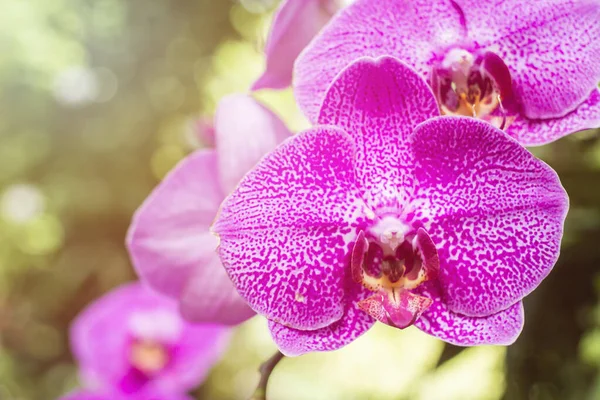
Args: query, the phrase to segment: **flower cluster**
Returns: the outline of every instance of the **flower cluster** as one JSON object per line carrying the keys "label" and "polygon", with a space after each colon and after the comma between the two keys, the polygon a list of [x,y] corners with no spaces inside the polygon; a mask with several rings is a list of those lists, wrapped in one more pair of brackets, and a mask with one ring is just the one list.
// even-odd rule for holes
{"label": "flower cluster", "polygon": [[117,387],[120,393],[162,393],[179,396],[199,381],[217,355],[223,328],[209,324],[236,325],[257,314],[265,317],[280,352],[290,356],[338,349],[354,340],[378,322],[400,329],[414,325],[427,334],[456,345],[512,344],[524,327],[523,298],[533,291],[551,271],[558,257],[569,200],[556,173],[522,146],[546,144],[576,131],[600,127],[600,41],[600,3],[596,0],[555,0],[542,2],[462,0],[359,0],[343,8],[334,0],[285,0],[276,14],[266,45],[266,70],[251,89],[279,89],[292,85],[299,105],[314,126],[293,136],[278,117],[247,94],[228,95],[218,106],[213,125],[214,148],[200,149],[186,158],[165,178],[134,215],[127,239],[131,260],[142,281],[162,295],[136,285],[121,289],[86,312],[73,326],[74,349],[89,387]]}

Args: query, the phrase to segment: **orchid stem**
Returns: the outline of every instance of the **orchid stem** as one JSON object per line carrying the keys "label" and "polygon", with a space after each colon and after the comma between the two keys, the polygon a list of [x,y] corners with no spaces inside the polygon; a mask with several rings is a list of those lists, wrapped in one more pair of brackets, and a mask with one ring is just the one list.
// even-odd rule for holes
{"label": "orchid stem", "polygon": [[274,369],[277,365],[285,356],[278,350],[274,355],[267,360],[260,366],[259,371],[261,375],[260,380],[253,394],[249,400],[266,400],[267,387],[269,379]]}

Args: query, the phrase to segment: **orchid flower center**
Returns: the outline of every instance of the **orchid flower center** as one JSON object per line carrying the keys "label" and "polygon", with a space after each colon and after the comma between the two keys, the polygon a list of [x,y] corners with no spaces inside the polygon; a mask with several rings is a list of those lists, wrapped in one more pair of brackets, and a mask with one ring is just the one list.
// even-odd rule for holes
{"label": "orchid flower center", "polygon": [[453,48],[447,52],[443,60],[433,68],[431,79],[432,88],[440,106],[441,112],[446,115],[456,115],[469,116],[486,120],[501,129],[505,129],[514,119],[508,115],[502,102],[512,96],[512,85],[510,72],[500,57],[491,52],[479,53],[474,54],[461,48]]}
{"label": "orchid flower center", "polygon": [[167,364],[169,360],[169,353],[167,349],[163,344],[150,340],[137,340],[132,343],[130,350],[130,362],[133,367],[147,375],[153,375],[161,371]]}
{"label": "orchid flower center", "polygon": [[425,281],[435,278],[439,269],[439,261],[436,248],[429,236],[423,228],[415,230],[394,217],[387,216],[381,219],[367,231],[360,231],[352,251],[351,266],[353,280],[376,294],[359,302],[360,308],[379,321],[402,329],[412,325],[417,319],[432,303],[431,299],[411,292]]}

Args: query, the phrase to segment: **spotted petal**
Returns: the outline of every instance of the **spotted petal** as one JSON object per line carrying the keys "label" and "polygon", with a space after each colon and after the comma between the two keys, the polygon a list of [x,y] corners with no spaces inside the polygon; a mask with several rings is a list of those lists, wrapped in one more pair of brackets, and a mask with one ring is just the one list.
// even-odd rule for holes
{"label": "spotted petal", "polygon": [[412,163],[408,156],[406,139],[417,125],[427,119],[439,114],[435,99],[427,83],[411,68],[391,57],[383,57],[376,60],[365,57],[353,63],[338,76],[325,96],[318,120],[319,124],[327,124],[337,126],[348,132],[356,144],[356,157],[357,177],[366,203],[372,208],[393,207],[398,209],[408,196],[407,192],[412,188],[411,176],[406,171]]}
{"label": "spotted petal", "polygon": [[213,228],[220,237],[219,255],[238,291],[255,311],[272,320],[296,329],[318,329],[339,320],[343,314],[343,280],[349,245],[356,233],[352,225],[362,211],[355,188],[354,165],[354,144],[348,135],[336,128],[318,127],[294,136],[261,161],[242,181],[233,194],[224,201],[220,215]]}
{"label": "spotted petal", "polygon": [[220,101],[215,114],[215,125],[216,145],[218,152],[218,158],[219,174],[223,190],[228,193],[237,185],[240,180],[264,155],[272,150],[291,134],[281,119],[268,109],[248,95],[244,94],[234,94],[225,97]]}
{"label": "spotted petal", "polygon": [[296,98],[301,108],[311,121],[316,121],[319,109],[328,88],[338,73],[356,59],[367,56],[376,57],[387,55],[394,56],[412,66],[423,76],[427,76],[436,52],[460,40],[464,32],[460,20],[461,15],[450,0],[439,1],[421,0],[404,1],[392,0],[358,0],[334,17],[318,36],[299,57],[295,65],[294,85]]}
{"label": "spotted petal", "polygon": [[432,304],[415,323],[416,327],[425,332],[451,344],[462,346],[487,345],[510,345],[516,340],[522,330],[524,321],[523,303],[519,302],[504,310],[486,317],[470,317],[450,311],[442,299],[439,290],[432,284],[428,283],[421,288],[420,293],[432,300]]}
{"label": "spotted petal", "polygon": [[329,20],[335,10],[332,0],[283,0],[274,18],[265,48],[266,56],[266,69],[261,77],[253,84],[252,89],[256,90],[268,88],[273,89],[282,89],[291,85],[293,64],[299,54]]}
{"label": "spotted petal", "polygon": [[466,117],[439,117],[426,122],[416,128],[412,141],[415,160],[415,173],[420,190],[416,197],[422,201],[420,218],[437,248],[440,261],[439,277],[449,310],[470,316],[486,316],[503,310],[513,305],[538,286],[551,270],[558,256],[564,220],[568,206],[567,196],[555,172],[502,132],[486,123]]}
{"label": "spotted petal", "polygon": [[509,126],[506,132],[517,139],[524,145],[532,146],[545,144],[572,133],[583,130],[596,128],[600,128],[600,90],[594,90],[589,98],[572,112],[561,118],[541,120],[532,120],[519,117]]}
{"label": "spotted petal", "polygon": [[355,340],[371,328],[375,321],[372,317],[358,308],[358,302],[371,293],[359,286],[354,285],[348,291],[346,299],[346,308],[344,314],[341,319],[328,326],[315,330],[301,330],[290,328],[273,321],[269,321],[269,328],[273,338],[281,352],[287,356],[296,356],[315,351],[332,351],[343,347]]}
{"label": "spotted petal", "polygon": [[497,53],[511,70],[515,92],[520,99],[525,116],[532,119],[561,117],[572,111],[587,99],[600,80],[600,40],[600,2],[593,0],[561,0],[539,1],[502,0],[493,2],[476,0],[455,0],[464,13],[469,37],[473,39],[479,46]]}

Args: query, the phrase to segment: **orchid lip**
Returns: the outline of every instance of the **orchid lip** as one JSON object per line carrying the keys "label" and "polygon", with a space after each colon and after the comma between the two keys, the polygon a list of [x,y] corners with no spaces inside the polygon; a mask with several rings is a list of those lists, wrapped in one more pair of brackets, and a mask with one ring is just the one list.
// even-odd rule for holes
{"label": "orchid lip", "polygon": [[489,51],[481,53],[473,52],[460,48],[449,49],[443,60],[433,68],[430,82],[443,114],[469,116],[486,120],[501,129],[507,128],[514,118],[507,113],[502,102],[512,98],[512,83],[510,71],[499,56]]}
{"label": "orchid lip", "polygon": [[403,329],[413,324],[432,303],[431,299],[411,292],[424,282],[436,278],[439,267],[439,260],[435,246],[423,227],[415,230],[395,217],[388,216],[381,219],[365,232],[360,230],[351,255],[351,270],[354,281],[361,284],[369,290],[376,293],[372,296],[359,302],[359,308],[381,322]]}

